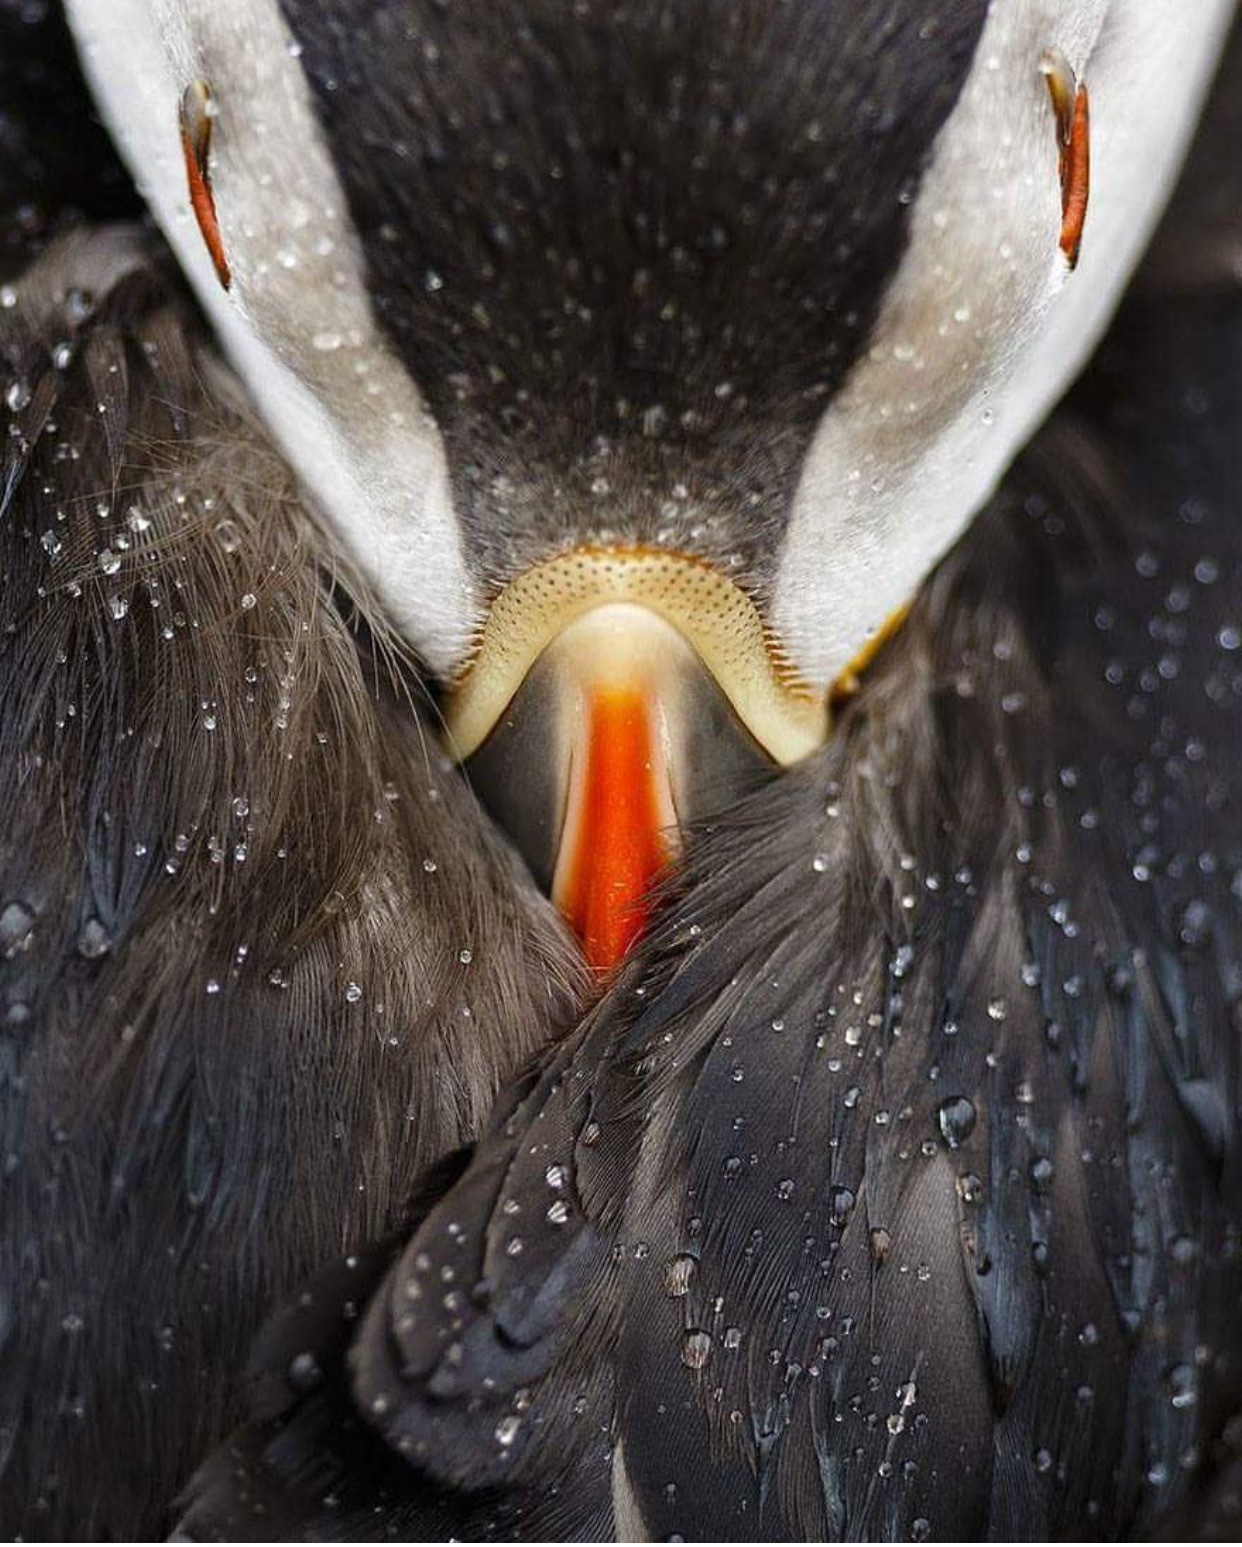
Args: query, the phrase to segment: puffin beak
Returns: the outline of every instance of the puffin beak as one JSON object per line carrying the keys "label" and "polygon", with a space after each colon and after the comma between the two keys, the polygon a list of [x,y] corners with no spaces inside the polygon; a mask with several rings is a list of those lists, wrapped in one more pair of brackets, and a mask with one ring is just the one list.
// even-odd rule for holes
{"label": "puffin beak", "polygon": [[677,806],[673,782],[685,719],[687,649],[669,626],[630,604],[605,605],[571,626],[552,648],[558,661],[566,790],[551,891],[552,899],[581,939],[589,964],[605,972],[615,966],[644,929],[651,887],[676,851]]}
{"label": "puffin beak", "polygon": [[452,749],[465,762],[473,784],[580,939],[589,963],[602,974],[611,973],[646,927],[655,885],[676,861],[683,829],[707,818],[819,744],[827,733],[827,708],[791,672],[748,597],[715,570],[681,555],[641,550],[578,550],[536,568],[512,583],[493,603],[470,665],[450,695],[446,715]]}

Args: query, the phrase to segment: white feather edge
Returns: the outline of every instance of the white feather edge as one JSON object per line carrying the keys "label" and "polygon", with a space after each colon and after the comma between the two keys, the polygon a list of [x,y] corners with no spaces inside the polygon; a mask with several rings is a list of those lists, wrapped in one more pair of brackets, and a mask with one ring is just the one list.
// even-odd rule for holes
{"label": "white feather edge", "polygon": [[[864,642],[903,603],[990,497],[1008,465],[1094,351],[1172,189],[1234,10],[1231,0],[1003,0],[992,5],[965,87],[937,142],[913,212],[909,247],[878,318],[869,350],[823,416],[805,463],[772,594],[773,621],[791,655],[816,687],[831,684]],[[1080,264],[1071,275],[1058,249],[1060,202],[1056,141],[1039,56],[1049,45],[1061,49],[1089,91],[1091,106],[1091,193]]]}
{"label": "white feather edge", "polygon": [[[301,479],[350,554],[376,587],[397,626],[434,671],[448,673],[466,650],[479,610],[454,517],[445,449],[413,380],[378,335],[365,286],[362,255],[347,219],[345,198],[319,130],[295,47],[273,0],[67,0],[68,17],[102,116],[214,325],[224,350]],[[211,83],[221,109],[212,144],[213,186],[233,276],[231,291],[222,290],[189,207],[178,121],[184,87],[199,77]]]}

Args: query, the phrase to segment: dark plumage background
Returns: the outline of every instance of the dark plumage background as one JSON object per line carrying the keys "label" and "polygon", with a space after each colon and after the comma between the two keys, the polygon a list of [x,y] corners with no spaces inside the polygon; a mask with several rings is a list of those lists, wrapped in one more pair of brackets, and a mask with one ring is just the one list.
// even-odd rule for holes
{"label": "dark plumage background", "polygon": [[[195,1465],[244,1414],[236,1375],[259,1319],[284,1302],[254,1351],[251,1420],[209,1461],[186,1497],[187,1527],[203,1536],[602,1535],[643,1522],[655,1537],[1236,1535],[1242,1372],[1242,1160],[1242,359],[1236,45],[1184,197],[1095,363],[925,590],[827,748],[696,836],[662,921],[605,998],[576,1030],[584,986],[560,927],[437,749],[409,664],[325,545],[150,233],[93,229],[135,205],[88,108],[55,12],[0,0],[0,280],[0,455],[0,1527],[22,1537],[163,1535]],[[558,1035],[562,1045],[505,1095],[471,1164],[445,1157],[479,1130],[498,1086]]]}
{"label": "dark plumage background", "polygon": [[564,930],[438,748],[416,682],[393,643],[364,626],[288,475],[219,362],[155,234],[88,222],[132,210],[132,198],[93,122],[58,18],[30,8],[4,12],[4,136],[15,152],[0,174],[8,290],[0,314],[0,780],[4,803],[0,858],[0,1523],[23,1537],[163,1535],[175,1490],[236,1413],[234,1379],[260,1315],[330,1254],[395,1227],[425,1166],[478,1133],[499,1085],[576,1012],[586,980]]}
{"label": "dark plumage background", "polygon": [[55,231],[82,219],[104,220],[137,217],[142,206],[93,110],[59,4],[52,0],[0,0],[0,267],[10,272],[24,265]]}
{"label": "dark plumage background", "polygon": [[[658,1539],[1236,1536],[1242,1399],[1239,1109],[1242,1080],[1242,228],[1228,183],[1242,51],[1236,38],[1213,115],[1154,254],[1094,364],[924,591],[827,749],[699,835],[665,917],[596,1012],[484,1141],[472,1166],[381,1278],[392,1248],[323,1279],[259,1344],[258,1420],[199,1476],[188,1524],[202,1534],[295,1530],[315,1535],[593,1536],[643,1528]],[[305,1346],[319,1349],[325,1381],[309,1398],[286,1375]],[[333,1309],[364,1282],[372,1301],[359,1331],[341,1330]]]}

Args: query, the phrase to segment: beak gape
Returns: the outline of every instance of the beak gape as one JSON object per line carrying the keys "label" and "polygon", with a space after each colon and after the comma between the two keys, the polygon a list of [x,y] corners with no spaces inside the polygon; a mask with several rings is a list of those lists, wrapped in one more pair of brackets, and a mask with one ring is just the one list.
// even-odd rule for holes
{"label": "beak gape", "polygon": [[451,742],[483,800],[523,853],[532,871],[579,936],[590,964],[603,973],[615,968],[648,922],[653,885],[676,856],[682,830],[707,819],[819,744],[827,733],[827,709],[789,670],[750,600],[729,581],[698,561],[665,552],[607,550],[567,554],[518,578],[494,602],[472,663],[450,697],[447,717]]}
{"label": "beak gape", "polygon": [[668,625],[639,608],[623,603],[601,607],[570,627],[553,648],[562,726],[560,749],[565,791],[551,896],[581,940],[590,965],[606,971],[616,965],[645,926],[648,894],[675,850],[678,813],[673,786],[673,767],[685,768],[683,741],[686,677],[693,664],[688,648]]}

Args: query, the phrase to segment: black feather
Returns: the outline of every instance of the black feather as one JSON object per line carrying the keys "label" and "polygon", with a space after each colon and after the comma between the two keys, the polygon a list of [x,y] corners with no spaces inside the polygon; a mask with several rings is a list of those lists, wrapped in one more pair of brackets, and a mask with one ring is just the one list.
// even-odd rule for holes
{"label": "black feather", "polygon": [[[1242,1148],[1242,526],[1242,309],[1231,287],[1132,301],[1085,382],[1015,467],[993,503],[933,577],[827,748],[698,835],[661,921],[600,1006],[492,1126],[470,1168],[418,1230],[370,1305],[351,1356],[353,1396],[378,1440],[353,1480],[360,1502],[339,1528],[380,1536],[424,1488],[457,1487],[461,1521],[511,1529],[506,1504],[547,1493],[577,1501],[563,1528],[689,1539],[1139,1537],[1228,1515],[1230,1457],[1216,1447],[1242,1402]],[[367,1515],[366,1471],[395,1483],[381,1434],[411,1455],[403,1486]],[[291,1463],[255,1445],[246,1462],[270,1481]],[[517,1529],[548,1530],[549,1516],[533,1513]]]}
{"label": "black feather", "polygon": [[347,576],[215,356],[156,244],[118,227],[67,238],[24,273],[0,319],[0,456],[0,791],[0,1155],[0,1523],[14,1535],[136,1535],[158,1532],[190,1468],[237,1415],[231,1379],[266,1310],[329,1255],[394,1228],[422,1169],[479,1132],[499,1085],[566,1023],[586,987],[574,947],[435,745],[425,704],[382,628],[355,630]]}

